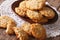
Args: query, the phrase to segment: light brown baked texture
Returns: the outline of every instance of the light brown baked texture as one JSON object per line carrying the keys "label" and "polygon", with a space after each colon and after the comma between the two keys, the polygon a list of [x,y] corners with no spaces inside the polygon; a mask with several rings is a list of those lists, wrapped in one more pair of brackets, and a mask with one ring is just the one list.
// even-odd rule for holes
{"label": "light brown baked texture", "polygon": [[36,38],[40,40],[45,40],[46,36],[46,31],[44,27],[40,24],[36,23],[35,23],[31,25],[32,27],[31,26],[32,34],[35,38]]}
{"label": "light brown baked texture", "polygon": [[7,25],[11,23],[8,22],[10,22],[13,24],[11,26],[15,25],[14,26],[17,24],[15,22],[11,17],[7,16],[0,16],[0,27],[5,28],[7,28]]}
{"label": "light brown baked texture", "polygon": [[30,19],[35,20],[36,20],[36,21],[41,19],[43,16],[41,14],[39,17],[39,13],[36,11],[27,10],[27,13],[26,14]]}
{"label": "light brown baked texture", "polygon": [[23,30],[30,35],[31,35],[31,24],[27,22],[23,24],[22,27]]}
{"label": "light brown baked texture", "polygon": [[55,17],[55,13],[51,8],[47,7],[43,7],[42,11],[41,9],[40,12],[40,13],[46,17],[48,18],[46,19],[53,19]]}
{"label": "light brown baked texture", "polygon": [[28,40],[28,34],[20,28],[14,27],[13,29],[16,35],[19,40]]}
{"label": "light brown baked texture", "polygon": [[18,7],[16,7],[15,10],[16,13],[21,16],[25,16],[25,11],[21,9]]}
{"label": "light brown baked texture", "polygon": [[[13,34],[12,27],[16,26],[16,24],[14,20],[10,17],[8,16],[0,16],[0,28],[7,28],[6,31],[7,34]],[[10,29],[10,27],[11,27],[11,28]]]}
{"label": "light brown baked texture", "polygon": [[43,17],[42,19],[35,21],[37,20],[31,20],[37,23],[39,23],[43,24],[48,22],[48,19]]}
{"label": "light brown baked texture", "polygon": [[27,1],[23,1],[19,4],[19,8],[25,11],[27,11],[26,4]]}
{"label": "light brown baked texture", "polygon": [[26,2],[26,6],[28,9],[35,10],[40,10],[45,4],[46,0],[30,0]]}
{"label": "light brown baked texture", "polygon": [[6,33],[9,34],[14,34],[13,27],[15,27],[16,26],[14,22],[9,21],[9,24],[7,26]]}
{"label": "light brown baked texture", "polygon": [[43,17],[44,16],[40,15],[42,14],[37,11],[35,11],[27,10],[27,14],[26,12],[27,17],[29,17],[32,21],[41,23],[45,23],[48,22],[48,19]]}

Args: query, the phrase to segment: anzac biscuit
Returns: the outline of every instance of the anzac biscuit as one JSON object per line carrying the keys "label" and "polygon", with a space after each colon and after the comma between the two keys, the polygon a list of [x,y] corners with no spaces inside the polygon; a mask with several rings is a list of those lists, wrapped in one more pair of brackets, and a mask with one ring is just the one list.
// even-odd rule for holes
{"label": "anzac biscuit", "polygon": [[7,16],[0,16],[0,27],[3,28],[7,28],[6,31],[7,34],[13,34],[12,27],[16,26],[16,25],[15,21],[11,18]]}
{"label": "anzac biscuit", "polygon": [[25,11],[21,9],[18,7],[16,7],[15,10],[16,13],[21,16],[25,16]]}
{"label": "anzac biscuit", "polygon": [[26,23],[23,24],[22,27],[23,30],[30,35],[31,35],[31,24],[26,22]]}
{"label": "anzac biscuit", "polygon": [[19,8],[25,11],[27,10],[26,5],[26,1],[23,1],[19,4]]}
{"label": "anzac biscuit", "polygon": [[40,24],[37,23],[35,24],[30,25],[33,27],[31,27],[32,33],[32,35],[36,38],[41,39],[39,40],[45,39],[46,35],[46,31],[44,27]]}
{"label": "anzac biscuit", "polygon": [[10,26],[15,26],[16,25],[15,21],[11,18],[7,16],[0,16],[0,27],[5,28],[7,28],[7,25],[11,23],[8,22],[11,22],[13,24]]}
{"label": "anzac biscuit", "polygon": [[41,9],[40,12],[40,13],[49,19],[53,19],[55,16],[55,12],[51,9],[48,7],[43,7],[42,11]]}
{"label": "anzac biscuit", "polygon": [[38,10],[43,9],[41,8],[45,5],[45,1],[47,0],[30,0],[26,2],[26,8],[33,10]]}
{"label": "anzac biscuit", "polygon": [[41,23],[45,23],[48,22],[48,19],[43,17],[38,11],[35,11],[27,10],[27,14],[26,12],[27,17],[29,17],[32,21]]}
{"label": "anzac biscuit", "polygon": [[18,28],[14,27],[13,29],[17,37],[18,38],[20,39],[18,40],[28,40],[28,34],[20,28]]}
{"label": "anzac biscuit", "polygon": [[36,11],[27,10],[27,13],[26,14],[30,19],[35,20],[39,20],[44,16],[40,15],[39,17],[39,13]]}

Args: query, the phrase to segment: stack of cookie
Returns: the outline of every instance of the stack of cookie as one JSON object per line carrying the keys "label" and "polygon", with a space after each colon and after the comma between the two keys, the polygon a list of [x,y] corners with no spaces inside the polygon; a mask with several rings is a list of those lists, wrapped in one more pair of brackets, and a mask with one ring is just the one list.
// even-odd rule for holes
{"label": "stack of cookie", "polygon": [[35,40],[45,40],[46,38],[46,31],[44,27],[40,24],[36,23],[31,24],[27,22],[25,23],[19,28],[15,27],[17,26],[15,21],[10,17],[6,16],[0,16],[0,28],[6,28],[6,33],[9,34],[14,34],[15,33],[17,38],[20,40],[30,40],[28,39]]}
{"label": "stack of cookie", "polygon": [[36,23],[31,24],[29,23],[24,23],[21,28],[19,28],[13,27],[13,29],[17,37],[18,38],[20,39],[18,40],[45,40],[46,38],[46,31],[44,27],[40,24]]}
{"label": "stack of cookie", "polygon": [[[19,15],[23,17],[27,17],[33,21],[37,23],[33,23],[31,24],[31,23],[29,23],[28,22],[23,24],[20,28],[18,28],[16,26],[17,26],[15,21],[11,18],[7,16],[0,16],[0,28],[7,28],[6,31],[7,34],[14,34],[15,33],[17,38],[19,38],[19,40],[29,40],[30,38],[31,40],[45,40],[46,39],[46,31],[45,28],[40,24],[39,23],[45,23],[48,22],[49,19],[53,19],[55,17],[55,12],[52,9],[46,6],[45,2],[46,2],[46,0],[24,0],[24,1],[20,2],[19,7],[17,7],[15,8],[15,11]],[[38,23],[38,22],[40,22]],[[31,38],[32,38],[32,39]]]}
{"label": "stack of cookie", "polygon": [[15,8],[15,12],[19,15],[25,17],[25,16],[32,20],[34,22],[44,23],[48,22],[49,19],[53,19],[55,17],[55,13],[51,8],[47,7],[45,3],[47,1],[45,0],[27,0],[20,2],[19,7],[17,7]]}

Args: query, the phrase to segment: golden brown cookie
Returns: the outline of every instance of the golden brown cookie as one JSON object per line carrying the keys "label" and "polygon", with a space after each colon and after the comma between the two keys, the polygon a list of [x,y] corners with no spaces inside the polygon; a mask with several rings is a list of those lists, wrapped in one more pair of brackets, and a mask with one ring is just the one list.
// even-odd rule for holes
{"label": "golden brown cookie", "polygon": [[36,23],[38,19],[39,21],[42,17],[42,15],[39,16],[39,13],[36,11],[27,10],[27,13],[26,14],[30,19],[35,20],[36,20]]}
{"label": "golden brown cookie", "polygon": [[3,28],[7,28],[6,31],[7,34],[13,34],[12,27],[16,26],[16,25],[15,21],[11,18],[7,16],[0,16],[0,27]]}
{"label": "golden brown cookie", "polygon": [[27,17],[29,17],[32,21],[41,23],[45,23],[48,22],[48,19],[43,17],[38,11],[35,11],[27,10],[27,14],[26,12]]}
{"label": "golden brown cookie", "polygon": [[19,8],[25,11],[27,10],[26,5],[26,1],[23,1],[19,4]]}
{"label": "golden brown cookie", "polygon": [[[10,24],[9,22],[11,22],[12,24],[11,26],[15,26],[16,24],[15,21],[11,17],[8,17],[8,16],[0,16],[0,27],[2,27],[2,28],[7,28],[7,25]],[[14,24],[14,25],[13,25]]]}
{"label": "golden brown cookie", "polygon": [[15,10],[16,13],[21,16],[25,16],[25,11],[21,9],[18,7],[16,7]]}
{"label": "golden brown cookie", "polygon": [[42,18],[42,19],[35,21],[37,20],[33,20],[34,22],[43,23],[47,23],[48,21],[48,19],[46,18]]}
{"label": "golden brown cookie", "polygon": [[11,18],[7,16],[0,16],[0,27],[3,28],[7,28],[6,31],[7,34],[13,34],[12,27],[16,26],[16,25],[15,21]]}
{"label": "golden brown cookie", "polygon": [[26,2],[26,8],[33,10],[38,10],[43,9],[41,8],[45,5],[45,1],[47,0],[30,0]]}
{"label": "golden brown cookie", "polygon": [[22,27],[23,30],[30,35],[31,35],[31,24],[26,22],[26,23],[23,24]]}
{"label": "golden brown cookie", "polygon": [[[10,21],[9,20],[9,24],[7,26],[6,33],[9,34],[14,34],[13,27],[15,27],[15,23]],[[13,25],[12,26],[12,24],[13,24]]]}
{"label": "golden brown cookie", "polygon": [[36,38],[41,40],[46,38],[46,30],[45,29],[41,24],[35,23],[36,24],[32,24],[31,27],[32,35]]}
{"label": "golden brown cookie", "polygon": [[19,37],[19,40],[28,40],[28,34],[20,28],[15,27],[13,28],[15,33],[18,39]]}
{"label": "golden brown cookie", "polygon": [[42,11],[41,9],[40,12],[40,13],[49,19],[53,19],[55,17],[55,13],[51,8],[47,7],[43,7]]}

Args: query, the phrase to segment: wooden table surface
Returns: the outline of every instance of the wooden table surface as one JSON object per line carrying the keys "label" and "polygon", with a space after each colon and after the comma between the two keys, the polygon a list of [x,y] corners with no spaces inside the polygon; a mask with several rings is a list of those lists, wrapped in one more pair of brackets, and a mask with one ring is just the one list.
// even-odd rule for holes
{"label": "wooden table surface", "polygon": [[[0,40],[18,40],[15,35],[9,35],[5,33],[5,29],[0,28]],[[60,40],[60,36],[56,36],[58,37],[50,38],[45,39],[47,40]],[[5,0],[0,0],[0,5],[3,1]]]}

